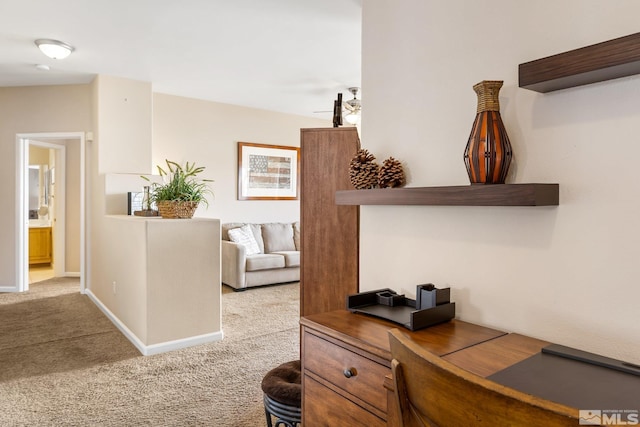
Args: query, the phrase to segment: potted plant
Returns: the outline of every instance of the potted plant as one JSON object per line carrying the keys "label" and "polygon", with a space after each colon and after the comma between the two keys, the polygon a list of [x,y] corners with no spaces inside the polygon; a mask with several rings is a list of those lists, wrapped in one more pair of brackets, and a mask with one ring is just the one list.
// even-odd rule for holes
{"label": "potted plant", "polygon": [[[152,182],[149,197],[151,203],[155,203],[162,218],[191,218],[200,202],[204,203],[208,206],[207,196],[213,196],[213,193],[208,184],[213,180],[203,179],[201,180],[197,179],[197,175],[204,171],[205,167],[196,167],[195,163],[188,163],[184,166],[172,161],[166,160],[167,170],[158,165],[157,168],[162,179],[162,183]],[[151,180],[145,176],[141,177],[150,182]]]}

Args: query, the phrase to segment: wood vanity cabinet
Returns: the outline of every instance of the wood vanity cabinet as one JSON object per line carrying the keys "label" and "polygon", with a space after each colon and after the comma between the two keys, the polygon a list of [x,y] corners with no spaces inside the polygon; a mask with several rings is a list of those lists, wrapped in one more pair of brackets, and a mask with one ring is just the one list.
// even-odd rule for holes
{"label": "wood vanity cabinet", "polygon": [[52,262],[52,227],[34,227],[29,229],[29,265],[36,264],[48,264]]}

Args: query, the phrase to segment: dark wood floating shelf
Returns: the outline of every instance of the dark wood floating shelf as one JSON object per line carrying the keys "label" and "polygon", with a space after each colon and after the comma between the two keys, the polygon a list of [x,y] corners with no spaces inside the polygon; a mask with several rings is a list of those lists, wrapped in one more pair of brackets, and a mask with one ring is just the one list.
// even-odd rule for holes
{"label": "dark wood floating shelf", "polygon": [[484,185],[480,184],[461,186],[402,188],[336,191],[335,200],[337,205],[430,205],[453,206],[557,206],[559,202],[559,184],[530,184],[504,184]]}
{"label": "dark wood floating shelf", "polygon": [[629,76],[640,73],[640,32],[578,49],[525,63],[519,65],[519,86],[524,88],[543,93],[598,82]]}

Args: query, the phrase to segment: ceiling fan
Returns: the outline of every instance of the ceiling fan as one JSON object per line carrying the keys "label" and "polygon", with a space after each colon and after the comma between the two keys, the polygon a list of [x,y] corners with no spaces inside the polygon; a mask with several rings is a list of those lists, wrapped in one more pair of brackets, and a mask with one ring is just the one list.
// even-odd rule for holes
{"label": "ceiling fan", "polygon": [[361,100],[357,98],[360,88],[358,87],[349,87],[348,90],[353,95],[353,99],[348,100],[344,102],[342,100],[342,93],[338,93],[337,99],[334,103],[334,111],[314,111],[314,113],[325,113],[334,112],[334,126],[341,125],[342,123],[342,118],[344,115],[344,120],[353,125],[357,124],[360,118],[361,108]]}
{"label": "ceiling fan", "polygon": [[344,108],[346,109],[345,120],[349,123],[353,125],[357,123],[360,119],[361,105],[361,100],[357,98],[360,88],[356,87],[351,87],[347,89],[353,94],[353,99],[347,101],[343,103]]}

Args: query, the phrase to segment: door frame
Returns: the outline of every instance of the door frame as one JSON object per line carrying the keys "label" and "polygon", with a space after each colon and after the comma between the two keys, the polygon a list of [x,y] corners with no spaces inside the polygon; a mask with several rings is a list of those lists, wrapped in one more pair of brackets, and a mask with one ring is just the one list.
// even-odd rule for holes
{"label": "door frame", "polygon": [[23,292],[29,290],[28,269],[28,250],[27,235],[29,222],[28,217],[28,187],[29,145],[34,142],[38,145],[51,148],[59,149],[60,145],[46,142],[53,140],[78,140],[80,145],[80,273],[80,292],[85,293],[86,287],[86,231],[87,227],[86,206],[86,178],[87,174],[86,157],[86,140],[84,132],[57,132],[53,133],[22,133],[16,135],[17,150],[16,155],[17,168],[16,203],[16,292]]}

